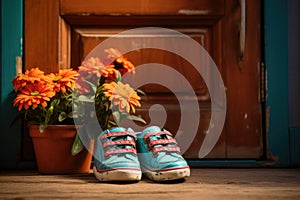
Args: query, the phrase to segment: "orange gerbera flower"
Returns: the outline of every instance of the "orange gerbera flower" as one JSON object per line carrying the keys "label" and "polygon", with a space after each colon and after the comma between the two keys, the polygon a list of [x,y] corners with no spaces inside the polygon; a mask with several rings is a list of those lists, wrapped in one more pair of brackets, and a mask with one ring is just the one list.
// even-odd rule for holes
{"label": "orange gerbera flower", "polygon": [[64,93],[67,91],[71,91],[74,89],[75,85],[76,78],[78,74],[77,72],[71,69],[65,69],[63,70],[59,70],[59,72],[54,74],[52,73],[47,76],[52,80],[52,81],[54,84],[54,88],[55,92],[60,92]]}
{"label": "orange gerbera flower", "polygon": [[140,107],[141,105],[139,101],[141,98],[138,96],[136,91],[127,84],[124,84],[120,82],[116,83],[117,82],[112,82],[110,83],[103,84],[105,97],[106,96],[107,96],[114,106],[118,106],[120,112],[124,112],[125,109],[127,113],[129,113],[131,109],[134,114],[135,112],[135,106],[136,106]]}
{"label": "orange gerbera flower", "polygon": [[117,71],[112,67],[114,66],[105,66],[101,61],[99,58],[91,57],[86,61],[82,62],[82,66],[79,67],[79,74],[82,76],[93,75],[99,78],[101,76],[106,77],[106,78],[110,77],[115,79],[118,75]]}
{"label": "orange gerbera flower", "polygon": [[120,57],[115,61],[117,64],[117,66],[120,65],[123,67],[119,69],[119,70],[122,75],[128,72],[130,72],[134,74],[135,74],[135,67],[131,62],[127,60],[128,59],[124,57]]}
{"label": "orange gerbera flower", "polygon": [[103,64],[101,60],[97,57],[92,57],[87,60],[82,62],[82,66],[88,67],[95,66],[102,66]]}
{"label": "orange gerbera flower", "polygon": [[53,89],[53,85],[46,84],[42,82],[35,82],[31,84],[27,84],[23,89],[20,94],[18,94],[14,101],[14,106],[19,108],[18,109],[19,111],[24,107],[25,110],[28,110],[31,106],[35,109],[38,105],[42,105],[44,107],[48,106],[47,105],[47,101],[51,101],[50,100],[54,95],[55,97],[55,92]]}
{"label": "orange gerbera flower", "polygon": [[38,69],[40,68],[33,68],[29,70],[26,70],[25,74],[20,73],[13,79],[12,83],[15,91],[19,91],[26,86],[27,83],[35,83],[33,82],[38,81],[45,80],[46,82],[46,77],[44,76],[44,72],[40,70]]}
{"label": "orange gerbera flower", "polygon": [[111,59],[115,60],[116,59],[122,56],[121,52],[119,50],[112,48],[108,48],[110,49],[105,49],[105,52],[108,53],[108,58]]}
{"label": "orange gerbera flower", "polygon": [[108,53],[108,59],[116,60],[114,64],[116,69],[119,70],[122,75],[128,72],[133,72],[131,73],[135,74],[135,66],[123,56],[122,55],[117,49],[111,48],[110,49],[106,49],[105,52]]}

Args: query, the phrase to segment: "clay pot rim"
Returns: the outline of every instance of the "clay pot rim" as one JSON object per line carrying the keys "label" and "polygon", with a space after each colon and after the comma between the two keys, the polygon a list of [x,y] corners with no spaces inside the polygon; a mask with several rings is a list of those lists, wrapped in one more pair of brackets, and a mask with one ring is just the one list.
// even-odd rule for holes
{"label": "clay pot rim", "polygon": [[51,138],[72,138],[77,134],[77,130],[75,125],[49,125],[45,130],[43,133],[39,132],[39,125],[30,125],[29,127],[29,131],[30,137]]}

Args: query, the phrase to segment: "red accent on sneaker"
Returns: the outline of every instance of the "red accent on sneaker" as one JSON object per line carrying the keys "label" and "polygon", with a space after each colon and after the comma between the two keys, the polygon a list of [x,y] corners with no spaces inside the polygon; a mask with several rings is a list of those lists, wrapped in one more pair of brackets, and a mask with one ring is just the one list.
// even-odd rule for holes
{"label": "red accent on sneaker", "polygon": [[125,132],[110,132],[101,136],[100,139],[102,140],[109,137],[122,136],[127,136],[125,135],[132,136],[136,141],[136,137],[135,133],[131,132],[123,131]]}
{"label": "red accent on sneaker", "polygon": [[168,131],[164,130],[165,131],[157,132],[149,132],[145,134],[144,139],[145,140],[147,140],[150,136],[157,135],[168,135],[172,137],[174,136]]}
{"label": "red accent on sneaker", "polygon": [[118,141],[106,142],[103,144],[103,148],[106,148],[107,146],[120,145],[132,145],[134,148],[136,144],[134,141],[126,140],[120,140]]}
{"label": "red accent on sneaker", "polygon": [[160,151],[172,152],[176,152],[180,153],[180,148],[178,147],[157,147],[152,149],[153,153],[162,152]]}
{"label": "red accent on sneaker", "polygon": [[108,156],[114,154],[129,153],[137,154],[136,149],[132,148],[125,148],[123,149],[119,149],[109,150],[105,152],[105,156]]}
{"label": "red accent on sneaker", "polygon": [[172,138],[170,139],[166,139],[154,140],[149,142],[148,147],[150,150],[154,145],[161,144],[177,144],[176,140]]}

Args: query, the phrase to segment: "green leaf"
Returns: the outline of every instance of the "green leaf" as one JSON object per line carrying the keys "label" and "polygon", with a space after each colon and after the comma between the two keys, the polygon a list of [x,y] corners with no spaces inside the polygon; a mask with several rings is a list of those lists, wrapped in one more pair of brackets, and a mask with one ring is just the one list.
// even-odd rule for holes
{"label": "green leaf", "polygon": [[69,112],[71,113],[68,113],[67,117],[69,118],[73,118],[73,112]]}
{"label": "green leaf", "polygon": [[52,117],[54,107],[52,106],[50,106],[50,108],[46,110],[45,123],[44,121],[45,125],[46,126],[47,126],[51,120],[51,115]]}
{"label": "green leaf", "polygon": [[146,121],[140,117],[133,115],[128,115],[127,118],[131,120],[138,121],[143,123],[146,124]]}
{"label": "green leaf", "polygon": [[84,147],[78,135],[77,133],[73,143],[71,151],[71,154],[74,156],[81,152],[82,151]]}
{"label": "green leaf", "polygon": [[136,92],[145,96],[146,96],[146,93],[143,91],[139,89],[136,89]]}
{"label": "green leaf", "polygon": [[116,111],[115,110],[112,114],[117,124],[119,124],[121,120],[121,116],[120,112]]}
{"label": "green leaf", "polygon": [[47,126],[44,124],[40,124],[39,126],[39,130],[42,134],[44,132]]}
{"label": "green leaf", "polygon": [[108,123],[108,128],[117,126],[117,123],[113,121],[109,120]]}
{"label": "green leaf", "polygon": [[103,88],[105,88],[101,85],[99,86],[98,87],[96,91],[97,94],[99,94],[103,93]]}
{"label": "green leaf", "polygon": [[89,96],[81,95],[76,99],[79,101],[88,102],[92,102],[92,104],[95,100],[94,101],[94,96]]}
{"label": "green leaf", "polygon": [[55,99],[51,102],[50,106],[54,107],[55,106],[59,104],[60,102],[60,100],[59,99]]}
{"label": "green leaf", "polygon": [[73,116],[74,118],[77,117],[75,118],[81,117],[85,115],[84,103],[80,102],[80,103],[78,102],[74,104],[73,112]]}
{"label": "green leaf", "polygon": [[85,82],[89,84],[91,87],[94,93],[96,93],[97,87],[95,84],[89,81],[85,80]]}
{"label": "green leaf", "polygon": [[121,73],[117,70],[118,74],[118,75],[115,81],[116,83],[120,81],[121,81],[122,77]]}
{"label": "green leaf", "polygon": [[74,118],[79,118],[80,115],[79,115],[77,111],[76,111],[72,112],[73,119]]}
{"label": "green leaf", "polygon": [[61,112],[58,117],[59,122],[62,122],[63,121],[68,117],[66,113],[65,112]]}

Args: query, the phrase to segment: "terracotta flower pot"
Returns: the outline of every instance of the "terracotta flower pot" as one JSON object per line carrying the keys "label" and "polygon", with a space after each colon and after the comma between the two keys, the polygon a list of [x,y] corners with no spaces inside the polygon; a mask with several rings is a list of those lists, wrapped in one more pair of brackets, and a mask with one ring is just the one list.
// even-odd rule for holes
{"label": "terracotta flower pot", "polygon": [[90,171],[92,156],[85,148],[81,152],[72,157],[71,150],[76,134],[76,129],[74,125],[52,125],[48,126],[44,132],[40,134],[38,125],[32,125],[29,129],[31,138],[33,139],[33,143],[39,172],[46,174],[59,174],[82,173],[86,173]]}

